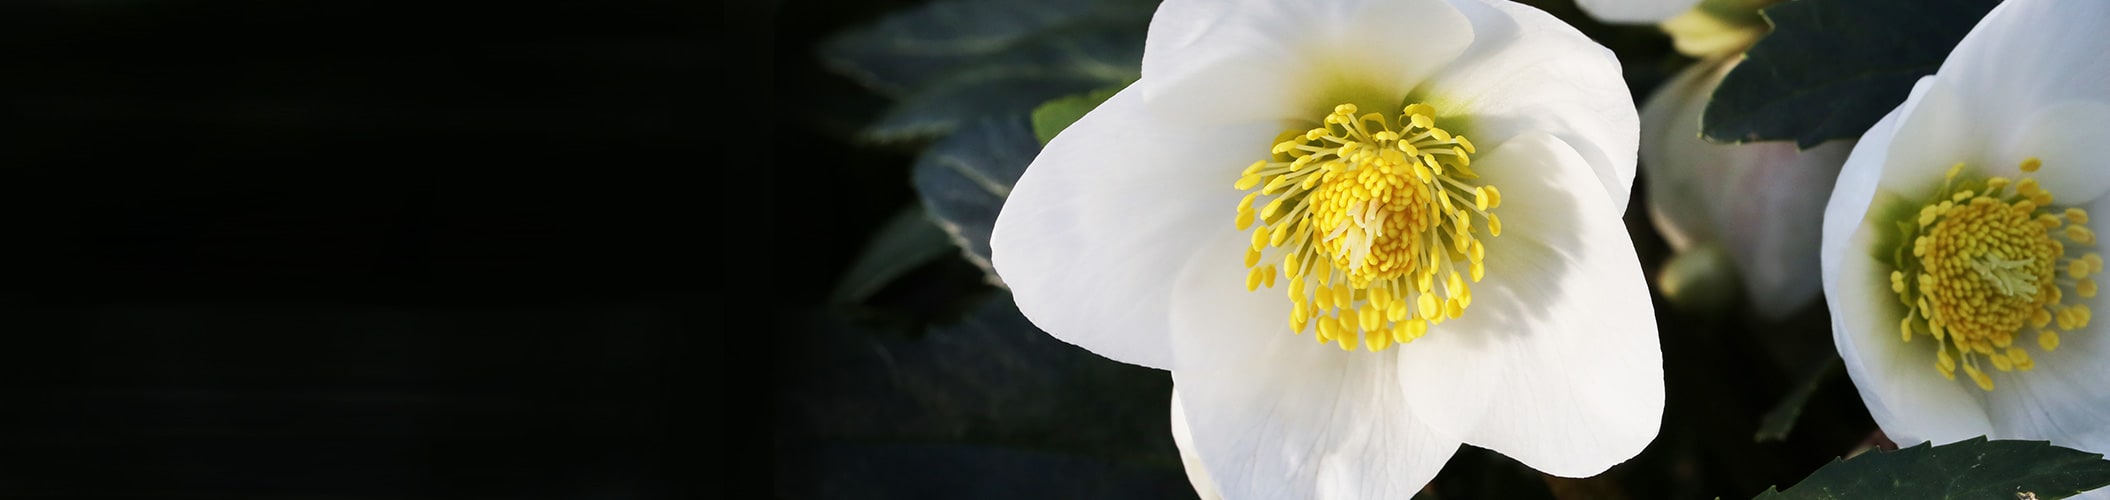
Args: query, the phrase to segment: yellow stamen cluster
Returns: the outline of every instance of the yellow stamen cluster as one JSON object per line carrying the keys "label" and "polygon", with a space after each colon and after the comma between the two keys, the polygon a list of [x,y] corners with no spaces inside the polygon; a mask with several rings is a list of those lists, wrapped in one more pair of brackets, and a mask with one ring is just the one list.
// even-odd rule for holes
{"label": "yellow stamen cluster", "polygon": [[1916,334],[1932,335],[1937,342],[1936,369],[1952,381],[1959,367],[1984,391],[1995,389],[1983,363],[1999,371],[2032,370],[2036,365],[2017,338],[2033,333],[2039,347],[2048,352],[2058,348],[2060,331],[2070,332],[2087,326],[2093,314],[2085,304],[2065,302],[2068,293],[2081,298],[2094,297],[2098,285],[2089,277],[2104,270],[2103,258],[2091,250],[2095,241],[2084,209],[2052,210],[2053,195],[2031,177],[2043,164],[2034,157],[2020,164],[2025,176],[2018,181],[1998,176],[1982,181],[1957,181],[1964,164],[1952,166],[1940,190],[1910,220],[1897,223],[1905,237],[1894,251],[1891,287],[1908,310],[1899,324],[1902,339],[1909,343]]}
{"label": "yellow stamen cluster", "polygon": [[1470,141],[1436,126],[1434,107],[1416,102],[1390,118],[1379,113],[1358,114],[1355,104],[1339,105],[1314,129],[1286,131],[1278,137],[1270,159],[1251,164],[1236,182],[1235,189],[1252,191],[1238,205],[1237,228],[1247,230],[1257,224],[1246,259],[1248,290],[1275,286],[1278,261],[1289,278],[1287,293],[1295,306],[1288,321],[1296,334],[1315,327],[1318,342],[1335,342],[1346,351],[1365,345],[1372,353],[1422,337],[1432,325],[1459,317],[1473,300],[1468,284],[1484,277],[1484,246],[1475,234],[1482,229],[1497,237],[1501,232],[1501,220],[1489,211],[1501,205],[1501,192],[1480,182],[1470,166],[1475,149]]}

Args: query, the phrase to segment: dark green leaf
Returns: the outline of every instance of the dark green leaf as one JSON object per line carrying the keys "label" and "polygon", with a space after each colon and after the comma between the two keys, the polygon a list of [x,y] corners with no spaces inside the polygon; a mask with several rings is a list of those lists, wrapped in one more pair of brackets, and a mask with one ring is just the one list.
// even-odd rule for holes
{"label": "dark green leaf", "polygon": [[1124,88],[1125,84],[1120,86],[1104,88],[1087,94],[1069,96],[1049,101],[1034,109],[1031,116],[1033,132],[1040,144],[1045,145],[1064,129]]}
{"label": "dark green leaf", "polygon": [[863,132],[867,140],[894,141],[946,134],[959,124],[978,117],[1028,113],[1037,106],[1054,98],[1083,93],[1133,80],[1140,76],[1140,63],[1147,17],[1127,19],[1090,18],[1091,24],[1068,26],[1039,33],[1005,50],[966,64],[911,90]]}
{"label": "dark green leaf", "polygon": [[787,354],[784,366],[796,366],[779,374],[779,416],[785,426],[815,438],[965,442],[1077,453],[1132,463],[1178,468],[1180,463],[1169,432],[1171,380],[1166,372],[1111,361],[1043,333],[1020,314],[1007,293],[988,297],[959,323],[931,328],[917,339],[864,332],[823,315],[803,315],[814,323],[801,334],[801,344],[809,346]]}
{"label": "dark green leaf", "polygon": [[921,205],[912,205],[903,209],[877,230],[848,271],[844,273],[831,296],[838,303],[855,303],[863,300],[904,273],[944,255],[953,247],[945,232],[932,223]]}
{"label": "dark green leaf", "polygon": [[1873,451],[1847,460],[1835,460],[1784,492],[1770,488],[1755,498],[1762,500],[1937,499],[2013,499],[2023,492],[2043,500],[2062,498],[2110,484],[2110,461],[2102,460],[2102,455],[2054,446],[2045,441],[1987,440],[1981,437],[1940,446],[1925,444],[1889,452]]}
{"label": "dark green leaf", "polygon": [[1045,500],[1068,499],[1147,500],[1195,498],[1195,494],[1179,466],[1138,466],[1074,455],[1008,447],[950,443],[824,441],[795,447],[787,446],[778,450],[788,474],[778,474],[776,488],[783,498],[819,499],[970,499]]}
{"label": "dark green leaf", "polygon": [[840,34],[825,42],[820,49],[821,58],[830,66],[857,79],[878,91],[900,96],[927,85],[950,72],[1002,52],[1046,30],[1106,15],[1110,7],[1141,3],[1080,0],[941,0],[891,15],[870,26]]}
{"label": "dark green leaf", "polygon": [[1716,142],[1747,142],[1771,140],[1794,140],[1805,149],[1829,140],[1856,138],[1904,100],[1916,80],[1935,71],[1954,46],[1998,0],[1797,0],[1766,9],[1763,13],[1774,29],[1754,46],[1718,87],[1702,116],[1703,135]]}
{"label": "dark green leaf", "polygon": [[1808,373],[1775,408],[1765,414],[1754,437],[1755,441],[1760,442],[1784,440],[1792,429],[1808,400],[1824,382],[1835,376],[1842,365],[1842,360],[1836,356],[1831,356],[1825,362]]}
{"label": "dark green leaf", "polygon": [[913,182],[931,216],[965,250],[967,259],[989,271],[990,237],[997,216],[1010,190],[1040,150],[1026,117],[1021,114],[976,121],[926,149],[916,162],[912,172]]}

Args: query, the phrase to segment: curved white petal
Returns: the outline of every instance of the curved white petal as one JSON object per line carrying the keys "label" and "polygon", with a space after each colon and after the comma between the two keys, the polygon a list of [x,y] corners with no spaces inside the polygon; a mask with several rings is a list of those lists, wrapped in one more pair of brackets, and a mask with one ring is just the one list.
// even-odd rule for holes
{"label": "curved white petal", "polygon": [[1936,77],[1946,85],[1956,85],[1960,94],[1975,97],[1968,105],[1977,123],[2000,125],[2016,124],[2027,115],[2065,101],[2083,100],[2108,101],[2103,82],[2110,82],[2110,37],[2102,36],[2102,28],[2110,23],[2110,3],[2094,0],[2009,0],[1994,8],[1958,44],[1947,57]]}
{"label": "curved white petal", "polygon": [[1577,5],[1594,18],[1611,23],[1642,24],[1653,23],[1665,20],[1684,12],[1700,2],[1697,0],[1578,0]]}
{"label": "curved white petal", "polygon": [[1706,150],[1701,147],[1700,126],[1694,107],[1703,109],[1726,66],[1701,63],[1690,66],[1657,88],[1640,109],[1639,169],[1646,175],[1650,217],[1658,231],[1674,249],[1681,251],[1703,242],[1719,240],[1715,226],[1705,207],[1709,205],[1708,191],[1701,175],[1713,166],[1703,158]]}
{"label": "curved white petal", "polygon": [[1433,327],[1426,337],[1398,348],[1401,356],[1398,377],[1415,416],[1446,435],[1502,453],[1539,470],[1568,478],[1594,475],[1639,453],[1656,436],[1664,403],[1664,384],[1656,326],[1648,290],[1622,219],[1607,200],[1596,196],[1595,183],[1582,159],[1554,137],[1529,134],[1510,141],[1475,162],[1483,176],[1504,191],[1504,202],[1496,211],[1505,224],[1503,235],[1486,240],[1486,279],[1473,286],[1472,302],[1461,318]]}
{"label": "curved white petal", "polygon": [[1233,220],[1242,193],[1231,187],[1242,167],[1265,156],[1269,142],[1280,129],[1269,124],[1204,127],[1170,122],[1143,109],[1138,100],[1152,83],[1138,81],[1072,125],[1047,145],[1012,189],[992,233],[992,263],[1026,317],[1056,337],[1117,361],[1164,369],[1172,368],[1166,314],[1176,273],[1200,243],[1217,234],[1235,232]]}
{"label": "curved white petal", "polygon": [[[2004,2],[1982,19],[1948,56],[1927,92],[1926,104],[1905,109],[1884,176],[1884,188],[1903,193],[1923,192],[1940,183],[1945,170],[1960,161],[1978,175],[2014,175],[2021,159],[2049,153],[2086,154],[2110,149],[2102,140],[2043,145],[2040,141],[2090,134],[2110,126],[2110,119],[2087,115],[2080,108],[2105,106],[2110,100],[2101,83],[2110,80],[2110,37],[2098,36],[2100,27],[2110,23],[2110,3],[2082,0],[2023,0]],[[2067,173],[2048,168],[2045,180],[2076,181],[2071,185],[2053,184],[2056,193],[2068,199],[2091,200],[2110,190],[2110,179],[2075,172],[2086,168],[2069,168]],[[2058,134],[2042,134],[2049,127],[2063,127]],[[2078,149],[2040,151],[2055,145]]]}
{"label": "curved white petal", "polygon": [[1234,234],[1213,242],[1196,256],[1184,272],[1173,305],[1175,350],[1180,368],[1172,372],[1196,452],[1226,499],[1385,499],[1410,497],[1431,479],[1455,451],[1459,441],[1442,438],[1411,417],[1393,374],[1397,364],[1394,353],[1345,352],[1333,345],[1316,343],[1311,334],[1291,335],[1288,323],[1289,302],[1278,288],[1247,292],[1244,286],[1243,239]]}
{"label": "curved white petal", "polygon": [[1717,144],[1702,139],[1699,133],[1699,120],[1713,91],[1735,62],[1689,68],[1651,97],[1642,110],[1641,168],[1647,172],[1651,217],[1675,248],[1682,250],[1701,241],[1719,241],[1726,248],[1738,270],[1749,301],[1760,316],[1780,320],[1819,296],[1818,250],[1824,202],[1853,141],[1831,141],[1807,150],[1798,150],[1793,142],[1781,141],[1740,144]]}
{"label": "curved white petal", "polygon": [[[1922,201],[1941,186],[1949,169],[1957,163],[1964,163],[1969,175],[1983,175],[1996,166],[1983,157],[1987,141],[1981,132],[1985,125],[1965,107],[1969,98],[1958,93],[1956,87],[1941,84],[1939,75],[1920,78],[1906,101],[1893,110],[1897,116],[1890,140],[1880,144],[1882,161],[1877,168],[1879,189]],[[1861,143],[1868,143],[1865,132]]]}
{"label": "curved white petal", "polygon": [[1315,121],[1343,102],[1354,102],[1371,110],[1402,106],[1410,91],[1462,52],[1474,37],[1472,24],[1442,0],[1320,0],[1296,2],[1223,0],[1168,0],[1155,13],[1146,39],[1142,78],[1161,83],[1148,96],[1154,109],[1206,123],[1239,123],[1260,120]]}
{"label": "curved white petal", "polygon": [[[2024,118],[2010,129],[2006,140],[1993,146],[1987,154],[1993,174],[2013,177],[2021,175],[2018,165],[2026,158],[2039,158],[2044,166],[2033,175],[2055,195],[2057,204],[2082,204],[2102,198],[2110,189],[2110,175],[2103,171],[2104,158],[2110,158],[2110,102],[2090,100],[2056,102]],[[2110,100],[2110,89],[2105,89],[2101,98]]]}
{"label": "curved white petal", "polygon": [[1624,213],[1635,173],[1640,121],[1615,55],[1570,26],[1537,9],[1508,1],[1452,0],[1458,10],[1472,20],[1475,36],[1471,47],[1422,88],[1441,114],[1457,113],[1470,120],[1463,131],[1483,150],[1522,135],[1541,131],[1559,138],[1588,162],[1617,213]]}
{"label": "curved white petal", "polygon": [[1879,190],[1889,156],[1900,150],[1892,146],[1902,116],[1923,102],[1932,77],[1921,79],[1906,102],[1883,118],[1863,135],[1844,165],[1826,209],[1821,257],[1826,299],[1832,316],[1834,340],[1849,374],[1875,421],[1893,441],[1906,446],[1925,441],[1946,443],[1990,432],[1988,417],[1966,382],[1945,379],[1935,369],[1933,343],[1923,337],[1910,344],[1902,341],[1898,323],[1904,312],[1888,282],[1887,250],[1874,248],[1875,233],[1891,222],[1869,218],[1869,207],[1880,197],[1898,195]]}
{"label": "curved white petal", "polygon": [[[1986,394],[1987,412],[1991,415],[1994,439],[2046,439],[2057,445],[2095,452],[2110,451],[2110,395],[2103,385],[2110,377],[2110,323],[2098,320],[2081,330],[2062,334],[2060,347],[2048,353],[2036,347],[2033,336],[2022,339],[2036,364],[2034,371],[1995,373],[1996,390]],[[2065,296],[2066,303],[2083,303],[2095,311],[2104,311],[2109,294],[2083,299],[2074,293]],[[2110,197],[2082,206],[2092,214],[2110,213]],[[2100,234],[2110,229],[2110,219],[2097,217],[2090,220],[2089,226]]]}
{"label": "curved white petal", "polygon": [[1180,452],[1181,459],[1191,485],[1195,488],[1198,496],[1203,500],[1222,500],[1223,496],[1217,487],[1214,479],[1208,472],[1198,452],[1176,387],[1171,400],[1171,424],[1175,443]]}

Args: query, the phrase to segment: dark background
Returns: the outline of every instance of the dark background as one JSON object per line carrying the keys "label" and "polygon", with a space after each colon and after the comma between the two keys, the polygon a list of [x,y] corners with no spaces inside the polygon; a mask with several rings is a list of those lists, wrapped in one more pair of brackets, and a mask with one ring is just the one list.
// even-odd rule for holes
{"label": "dark background", "polygon": [[706,65],[700,35],[705,6],[682,2],[489,3],[485,4],[154,0],[0,2],[0,303],[0,498],[674,498],[683,471],[673,467],[674,401],[694,395],[676,382],[690,371],[688,335],[710,301],[682,263],[705,258],[674,249],[667,222],[698,213],[656,176],[699,163],[677,150],[700,135],[683,127],[677,103],[696,88],[688,74]]}

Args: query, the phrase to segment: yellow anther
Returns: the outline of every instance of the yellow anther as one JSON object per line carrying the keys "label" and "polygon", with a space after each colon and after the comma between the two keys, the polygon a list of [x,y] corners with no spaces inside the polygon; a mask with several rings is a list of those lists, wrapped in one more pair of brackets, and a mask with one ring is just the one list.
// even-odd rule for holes
{"label": "yellow anther", "polygon": [[[2000,372],[2033,369],[2035,360],[2016,341],[2025,330],[2037,332],[2037,345],[2047,350],[2057,347],[2059,331],[2084,329],[2093,317],[2087,305],[2062,302],[2068,295],[2091,299],[2100,290],[2089,276],[2099,271],[2101,259],[2085,249],[2078,258],[2065,258],[2069,245],[2093,246],[2095,233],[2085,226],[2086,212],[2070,208],[2051,209],[2054,196],[2030,175],[2043,166],[2034,158],[2023,162],[2023,178],[1988,177],[1980,187],[1969,179],[1958,179],[1965,167],[1960,163],[1951,167],[1943,185],[1903,221],[1907,233],[1895,250],[1907,255],[1890,274],[1890,287],[1907,305],[1907,312],[1897,325],[1901,341],[1909,343],[1921,328],[1915,326],[1914,317],[1925,319],[1925,333],[1936,338],[1937,371],[1953,380],[1958,365],[1982,390],[1993,390],[1994,384],[1985,366]],[[2015,195],[2004,194],[2011,184]]]}
{"label": "yellow anther", "polygon": [[1989,376],[1981,370],[1974,364],[1968,363],[1964,363],[1963,368],[1971,379],[1983,390],[1990,391],[1994,389],[1994,385]]}
{"label": "yellow anther", "polygon": [[2064,228],[2065,237],[2075,242],[2086,245],[2092,245],[2095,241],[2093,231],[2082,225],[2069,225]]}
{"label": "yellow anther", "polygon": [[[1501,223],[1489,211],[1501,206],[1500,191],[1483,183],[1468,167],[1475,149],[1468,140],[1437,127],[1435,107],[1416,102],[1394,117],[1376,113],[1358,115],[1357,106],[1342,104],[1320,118],[1320,127],[1284,131],[1273,151],[1291,159],[1251,163],[1234,186],[1247,192],[1234,222],[1240,229],[1253,231],[1247,265],[1249,289],[1274,286],[1277,261],[1291,278],[1286,292],[1294,305],[1289,324],[1299,331],[1313,323],[1321,342],[1337,342],[1350,350],[1359,339],[1374,352],[1422,336],[1431,322],[1459,318],[1473,302],[1466,278],[1476,282],[1485,274],[1484,247],[1473,229],[1483,217],[1491,235],[1499,235]],[[1282,247],[1284,255],[1261,266],[1260,250]]]}
{"label": "yellow anther", "polygon": [[1381,352],[1388,348],[1392,343],[1392,334],[1388,331],[1369,331],[1366,335],[1366,343],[1370,352]]}
{"label": "yellow anther", "polygon": [[2022,161],[2020,165],[2020,170],[2026,173],[2033,173],[2039,170],[2042,165],[2041,159],[2035,157],[2031,157]]}
{"label": "yellow anther", "polygon": [[1937,368],[1947,379],[1954,380],[1954,372],[1957,368],[1957,364],[1954,357],[1950,356],[1947,349],[1938,349],[1937,354]]}

